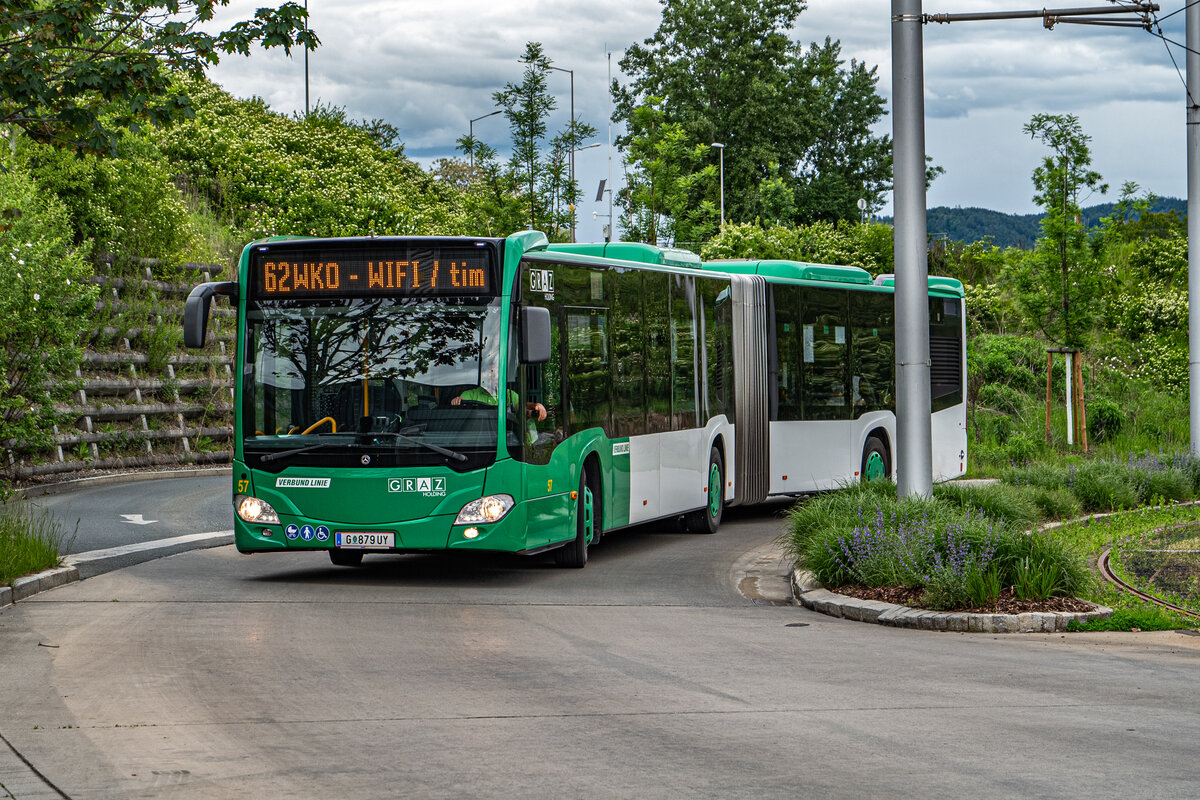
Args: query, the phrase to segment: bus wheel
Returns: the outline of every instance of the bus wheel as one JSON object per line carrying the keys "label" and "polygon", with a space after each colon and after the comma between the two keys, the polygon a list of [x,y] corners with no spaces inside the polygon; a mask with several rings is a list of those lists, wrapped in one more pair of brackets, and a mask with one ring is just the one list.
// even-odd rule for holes
{"label": "bus wheel", "polygon": [[356,567],[361,566],[364,555],[362,551],[330,549],[329,556],[331,561],[335,566],[352,567]]}
{"label": "bus wheel", "polygon": [[598,491],[593,493],[589,469],[585,467],[581,475],[577,501],[577,533],[574,539],[554,552],[557,565],[570,568],[582,568],[586,566],[589,541],[595,538],[594,533],[599,527],[599,514]]}
{"label": "bus wheel", "polygon": [[860,475],[863,482],[889,478],[891,473],[888,452],[883,443],[877,437],[873,436],[867,439],[864,449]]}
{"label": "bus wheel", "polygon": [[688,530],[699,533],[712,534],[717,532],[722,518],[724,501],[724,477],[723,460],[719,449],[715,446],[711,449],[708,473],[707,496],[708,502],[705,508],[687,515],[686,522]]}

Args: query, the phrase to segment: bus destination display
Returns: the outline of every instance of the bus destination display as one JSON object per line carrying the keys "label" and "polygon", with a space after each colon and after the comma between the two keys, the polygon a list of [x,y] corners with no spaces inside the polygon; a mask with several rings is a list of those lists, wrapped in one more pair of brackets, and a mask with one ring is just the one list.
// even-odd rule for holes
{"label": "bus destination display", "polygon": [[255,253],[252,266],[256,295],[261,298],[279,299],[354,296],[391,296],[488,295],[492,293],[492,262],[490,249],[485,247],[436,249],[399,247],[390,249],[324,251],[271,248]]}

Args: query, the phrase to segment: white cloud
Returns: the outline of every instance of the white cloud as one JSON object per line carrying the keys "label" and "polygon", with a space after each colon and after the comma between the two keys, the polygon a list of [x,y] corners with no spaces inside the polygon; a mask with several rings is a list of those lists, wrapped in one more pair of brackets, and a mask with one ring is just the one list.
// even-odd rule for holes
{"label": "white cloud", "polygon": [[[927,151],[947,172],[935,182],[929,196],[930,205],[978,206],[1022,213],[1033,210],[1029,175],[1044,153],[1020,129],[1033,113],[1075,113],[1092,138],[1096,167],[1114,187],[1129,179],[1160,194],[1182,196],[1185,191],[1183,88],[1162,42],[1143,31],[1064,25],[1046,31],[1039,20],[928,25],[923,29]],[[566,0],[444,0],[435,4],[381,0],[309,0],[312,25],[324,43],[309,59],[310,98],[345,108],[352,118],[383,118],[399,128],[408,153],[423,162],[454,153],[454,140],[468,132],[468,120],[493,110],[492,93],[521,78],[520,56],[527,41],[540,41],[556,66],[574,70],[576,116],[598,127],[600,141],[606,141],[608,50],[615,75],[623,48],[654,34],[661,10],[657,0],[595,0],[585,6]],[[843,56],[877,67],[881,96],[891,98],[890,0],[810,0],[794,35],[801,42],[841,40]],[[258,51],[250,58],[228,57],[210,74],[236,96],[262,96],[277,112],[290,113],[304,110],[303,56]],[[577,169],[584,194],[579,235],[599,237],[599,223],[591,220],[591,212],[607,210],[592,202],[597,181],[608,173],[604,147],[578,154]],[[923,0],[925,13],[1006,10],[1031,6],[1014,0]],[[553,131],[567,124],[570,76],[556,72],[549,83],[559,105],[550,122]],[[504,152],[510,140],[503,116],[476,122],[475,134]],[[214,23],[223,26],[252,15],[259,2],[234,0]],[[1164,31],[1181,42],[1183,15],[1177,14]],[[890,116],[877,129],[890,134]],[[1161,12],[1162,16],[1178,9],[1181,0]]]}

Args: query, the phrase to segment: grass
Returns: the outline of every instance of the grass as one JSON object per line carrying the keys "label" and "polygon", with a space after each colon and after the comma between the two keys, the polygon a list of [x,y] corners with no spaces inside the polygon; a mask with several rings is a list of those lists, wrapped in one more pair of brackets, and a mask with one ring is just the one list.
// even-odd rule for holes
{"label": "grass", "polygon": [[25,502],[11,499],[0,505],[0,585],[11,585],[16,578],[41,571],[59,565],[61,561],[60,553],[68,547],[74,536],[68,539],[60,523],[46,511],[37,509]]}

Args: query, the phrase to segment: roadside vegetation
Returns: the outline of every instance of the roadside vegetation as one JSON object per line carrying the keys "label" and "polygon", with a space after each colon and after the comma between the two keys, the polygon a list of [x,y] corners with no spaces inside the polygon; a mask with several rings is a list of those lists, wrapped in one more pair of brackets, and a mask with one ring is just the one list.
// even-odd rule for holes
{"label": "roadside vegetation", "polygon": [[1200,496],[1200,461],[1182,458],[1167,462],[1127,464],[1092,460],[1058,470],[1041,466],[1009,470],[998,483],[979,485],[935,485],[933,498],[897,499],[895,486],[887,481],[853,485],[800,503],[790,513],[783,543],[798,567],[809,571],[829,589],[900,587],[909,590],[910,605],[939,610],[996,610],[1005,601],[1040,601],[1075,597],[1114,608],[1114,618],[1081,627],[1090,630],[1172,629],[1196,627],[1198,621],[1144,601],[1101,581],[1093,568],[1102,550],[1113,548],[1110,563],[1122,580],[1187,609],[1200,611],[1197,589],[1200,573],[1193,551],[1200,549],[1200,507],[1176,503]]}
{"label": "roadside vegetation", "polygon": [[[0,495],[10,485],[13,458],[48,447],[56,433],[76,424],[60,411],[98,327],[158,326],[153,295],[121,320],[105,319],[96,265],[151,257],[162,264],[156,279],[172,281],[171,268],[188,261],[233,265],[246,242],[265,235],[463,234],[501,236],[526,227],[543,228],[551,239],[569,240],[582,193],[570,174],[567,154],[584,146],[595,130],[581,119],[555,133],[546,124],[561,100],[549,90],[553,60],[537,42],[529,42],[496,100],[508,123],[513,158],[469,134],[456,142],[462,157],[443,158],[426,170],[405,155],[401,132],[382,118],[357,120],[320,100],[306,116],[279,114],[259,98],[236,99],[204,77],[204,66],[260,43],[299,49],[319,45],[298,4],[260,10],[254,22],[211,37],[191,25],[165,27],[170,3],[140,4],[143,25],[120,25],[135,38],[117,42],[108,32],[125,7],[113,2],[59,4],[0,14],[0,40],[11,57],[0,67],[0,117],[7,146],[0,148],[0,443]],[[894,487],[856,487],[811,501],[793,517],[790,543],[799,562],[816,565],[830,581],[891,580],[926,592],[926,603],[949,607],[994,597],[996,588],[1029,596],[1070,594],[1115,604],[1087,566],[1096,553],[1095,524],[1024,533],[1039,523],[1123,508],[1103,529],[1119,549],[1163,527],[1148,508],[1200,495],[1200,469],[1188,451],[1187,244],[1185,220],[1177,213],[1152,213],[1153,194],[1127,181],[1107,217],[1087,219],[1080,206],[1109,192],[1091,165],[1090,139],[1074,116],[1042,113],[1011,133],[1043,144],[1045,157],[1029,167],[1032,192],[1042,211],[1040,236],[1031,248],[997,247],[990,241],[929,243],[929,273],[959,278],[967,287],[969,475],[1001,479],[986,489],[938,488],[934,502],[897,502]],[[690,247],[706,258],[777,258],[861,266],[875,275],[894,271],[891,226],[861,221],[857,201],[866,198],[868,215],[883,205],[890,177],[887,138],[870,134],[883,112],[875,67],[844,55],[835,39],[801,47],[794,35],[804,4],[748,2],[737,6],[664,0],[659,31],[626,51],[620,65],[628,82],[611,86],[627,171],[614,192],[613,238]],[[53,564],[62,536],[10,502],[2,518],[28,535],[0,535],[0,564],[31,571]],[[1075,348],[1082,357],[1088,450],[1067,443],[1063,358],[1047,363],[1047,348]],[[1167,570],[1147,567],[1130,552],[1116,567],[1188,603],[1197,603],[1196,582],[1160,583]],[[179,345],[178,324],[162,320],[157,362]],[[1160,612],[1116,604],[1136,628]],[[1179,563],[1197,563],[1196,548],[1172,544]],[[719,222],[720,162],[725,170],[725,225]],[[776,120],[748,131],[744,119]]]}
{"label": "roadside vegetation", "polygon": [[68,537],[60,523],[48,513],[37,509],[22,500],[12,498],[0,504],[0,586],[11,585],[16,578],[54,567],[61,563],[60,553],[69,546],[73,536]]}

